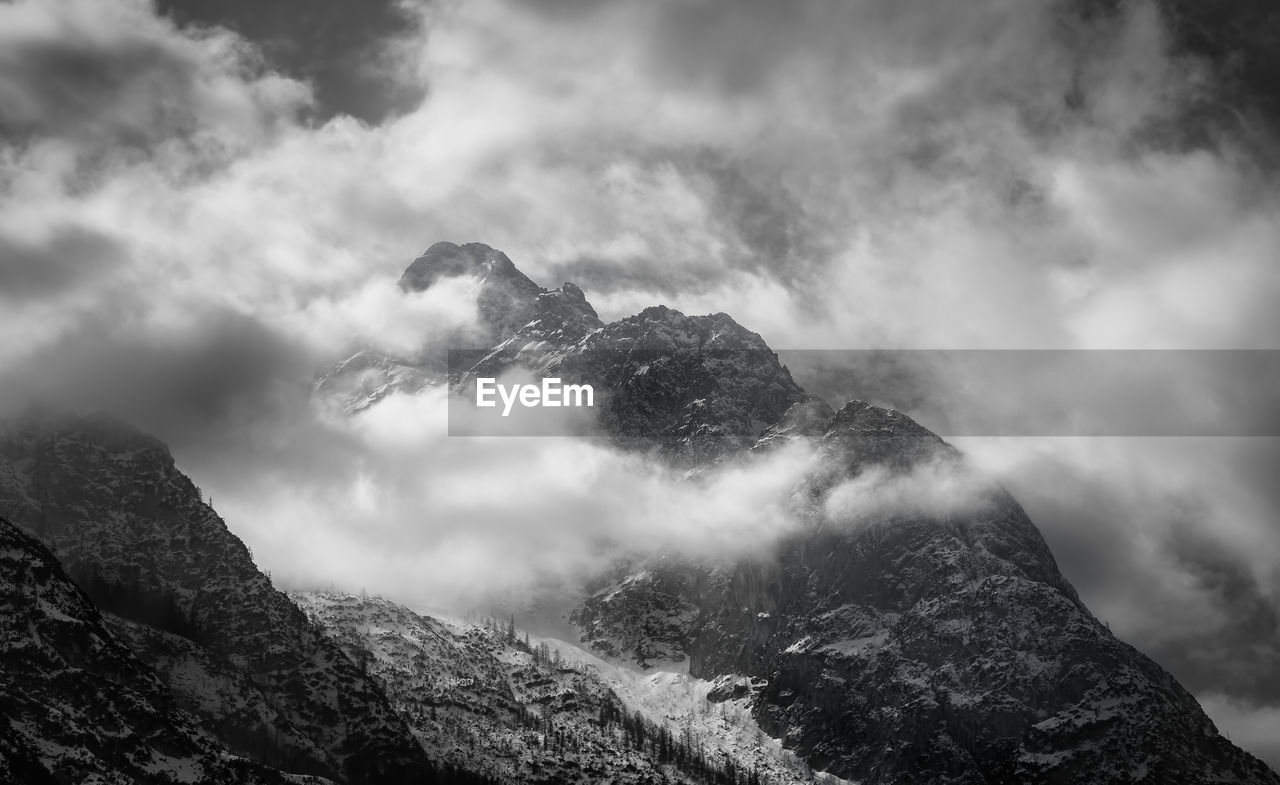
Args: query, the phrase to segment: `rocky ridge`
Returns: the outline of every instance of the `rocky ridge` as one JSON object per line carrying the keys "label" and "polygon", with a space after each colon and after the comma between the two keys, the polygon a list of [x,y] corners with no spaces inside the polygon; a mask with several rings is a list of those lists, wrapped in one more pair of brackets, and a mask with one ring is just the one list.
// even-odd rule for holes
{"label": "rocky ridge", "polygon": [[[109,626],[163,679],[181,705],[229,749],[285,771],[322,775],[341,782],[431,781],[431,764],[400,716],[390,708],[382,691],[253,564],[247,549],[203,500],[197,487],[177,469],[164,444],[106,416],[51,420],[23,420],[0,434],[0,512],[45,544],[98,606],[122,618]],[[211,679],[189,678],[193,673],[206,673]]]}
{"label": "rocky ridge", "polygon": [[320,781],[287,776],[227,752],[180,705],[166,685],[113,634],[107,620],[73,582],[47,548],[8,521],[0,518],[0,628],[0,704],[6,706],[0,730],[0,781],[32,785],[78,782],[124,785],[197,782],[230,785]]}

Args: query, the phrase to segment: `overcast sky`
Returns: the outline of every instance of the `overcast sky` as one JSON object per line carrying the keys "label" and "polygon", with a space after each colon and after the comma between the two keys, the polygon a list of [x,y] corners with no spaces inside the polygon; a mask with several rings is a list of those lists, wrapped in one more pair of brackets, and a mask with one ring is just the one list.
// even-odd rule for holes
{"label": "overcast sky", "polygon": [[[398,400],[357,421],[334,422],[310,410],[307,385],[316,369],[362,345],[402,354],[475,318],[464,287],[403,296],[393,284],[407,263],[435,240],[488,242],[545,287],[575,280],[605,320],[660,302],[691,313],[726,311],[780,349],[1280,349],[1280,222],[1275,183],[1275,96],[1256,92],[1276,66],[1249,31],[1273,29],[1262,3],[1219,4],[1239,17],[1205,20],[1186,2],[1150,2],[653,0],[417,3],[38,0],[0,4],[0,408],[10,414],[32,403],[116,409],[171,442],[178,460],[281,583],[362,587],[417,604],[455,605],[476,584],[513,588],[601,565],[623,544],[666,539],[711,551],[769,525],[767,499],[810,458],[791,453],[693,494],[654,470],[597,447],[556,440],[447,440],[438,399]],[[1092,610],[1183,680],[1235,740],[1280,764],[1274,729],[1280,722],[1280,492],[1273,486],[1280,458],[1274,438],[984,438],[956,440],[1016,491]],[[904,402],[937,412],[949,390],[903,391]],[[1197,367],[1171,381],[1198,399]],[[665,525],[679,512],[699,519],[699,527]]]}

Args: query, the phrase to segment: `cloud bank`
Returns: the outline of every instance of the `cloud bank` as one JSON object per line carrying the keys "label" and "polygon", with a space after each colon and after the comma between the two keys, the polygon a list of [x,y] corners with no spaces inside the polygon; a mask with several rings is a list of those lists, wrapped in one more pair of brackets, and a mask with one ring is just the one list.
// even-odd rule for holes
{"label": "cloud bank", "polygon": [[[0,4],[0,410],[10,414],[35,403],[118,410],[166,439],[266,568],[281,576],[381,576],[379,590],[406,598],[461,577],[451,564],[533,580],[575,568],[613,547],[591,535],[642,539],[697,507],[636,467],[565,441],[442,441],[429,401],[398,401],[340,428],[309,412],[307,389],[315,369],[363,345],[402,355],[467,325],[474,316],[461,289],[405,298],[393,286],[401,268],[434,240],[480,241],[502,249],[543,286],[576,280],[606,320],[660,302],[692,313],[728,311],[778,348],[1276,349],[1280,215],[1264,158],[1269,126],[1200,47],[1186,45],[1167,24],[1169,2],[719,2],[708,0],[519,3],[496,0],[379,6],[378,19],[344,45],[338,66],[271,43],[280,26],[233,11],[222,28],[209,15],[163,16],[147,1],[29,0]],[[1015,488],[1092,607],[1196,690],[1223,696],[1215,711],[1255,730],[1280,701],[1273,650],[1277,602],[1275,445],[1248,440],[965,444]],[[753,507],[734,507],[727,487],[713,509],[764,527]],[[350,79],[359,70],[379,84],[377,100],[362,105]],[[634,503],[642,513],[602,528],[587,523]],[[580,525],[554,528],[567,508]]]}

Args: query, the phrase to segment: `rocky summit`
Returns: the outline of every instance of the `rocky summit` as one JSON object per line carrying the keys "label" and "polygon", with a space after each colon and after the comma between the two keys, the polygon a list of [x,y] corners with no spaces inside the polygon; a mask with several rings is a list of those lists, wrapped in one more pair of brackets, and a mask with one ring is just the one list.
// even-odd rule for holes
{"label": "rocky summit", "polygon": [[443,279],[469,276],[479,280],[481,284],[476,305],[483,332],[478,345],[490,345],[505,336],[512,334],[532,318],[536,310],[540,287],[516,268],[507,255],[481,243],[468,243],[460,246],[449,242],[437,242],[411,263],[400,278],[399,285],[406,292],[425,291]]}
{"label": "rocky summit", "polygon": [[[604,326],[583,299],[563,294],[559,295],[573,305],[550,308],[483,357],[464,373],[461,381],[480,376],[496,376],[517,365],[542,376],[558,376],[571,383],[590,383],[599,393],[599,427],[621,446],[653,450],[672,462],[689,466],[703,465],[750,446],[769,424],[777,422],[791,405],[807,397],[759,335],[744,328],[727,315],[692,316],[661,306],[649,308],[637,315]],[[581,292],[569,283],[563,291]]]}

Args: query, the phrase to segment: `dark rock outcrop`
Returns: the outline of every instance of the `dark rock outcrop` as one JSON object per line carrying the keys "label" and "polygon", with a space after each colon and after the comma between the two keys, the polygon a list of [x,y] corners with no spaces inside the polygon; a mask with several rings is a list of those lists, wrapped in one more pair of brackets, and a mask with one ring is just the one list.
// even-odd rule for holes
{"label": "dark rock outcrop", "polygon": [[751,446],[767,426],[780,420],[789,407],[808,398],[759,335],[744,328],[724,313],[693,317],[663,306],[651,307],[634,316],[601,326],[588,305],[563,289],[550,295],[565,304],[550,309],[483,357],[462,375],[462,383],[479,376],[495,376],[516,365],[542,376],[558,376],[571,383],[592,384],[598,395],[599,427],[621,446],[655,451],[669,461],[689,467],[703,465]]}
{"label": "dark rock outcrop", "polygon": [[540,287],[519,271],[505,254],[481,243],[468,243],[460,246],[449,242],[437,242],[411,263],[400,278],[399,285],[404,291],[425,291],[443,278],[473,276],[481,282],[477,308],[483,332],[478,345],[488,346],[515,332],[534,317]]}
{"label": "dark rock outcrop", "polygon": [[[22,422],[0,435],[0,512],[47,545],[100,606],[149,630],[121,629],[141,659],[155,666],[182,703],[205,720],[205,727],[231,748],[282,770],[321,775],[343,782],[430,782],[433,772],[425,754],[378,686],[255,567],[245,546],[202,499],[199,490],[177,468],[163,443],[109,417],[93,417]],[[229,691],[239,685],[252,689],[234,695],[181,679],[182,674],[209,667],[217,662],[216,676]]]}
{"label": "dark rock outcrop", "polygon": [[266,767],[227,754],[184,711],[156,674],[114,635],[96,607],[70,579],[47,547],[0,517],[0,704],[5,707],[0,722],[0,781],[30,785],[77,782],[149,784],[194,782],[231,785],[258,783],[284,784],[286,778]]}

